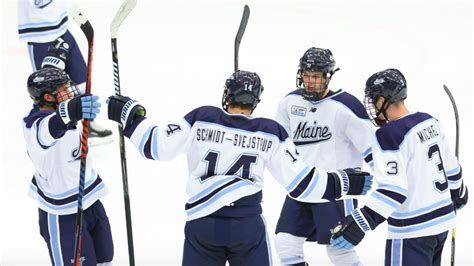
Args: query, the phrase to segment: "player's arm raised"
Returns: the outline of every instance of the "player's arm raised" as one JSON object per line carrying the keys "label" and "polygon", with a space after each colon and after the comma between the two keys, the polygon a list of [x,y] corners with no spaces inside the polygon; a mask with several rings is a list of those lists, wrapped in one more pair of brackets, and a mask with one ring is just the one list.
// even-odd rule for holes
{"label": "player's arm raised", "polygon": [[182,153],[186,152],[191,142],[190,134],[191,126],[184,118],[180,120],[160,125],[156,125],[147,120],[145,108],[138,102],[126,96],[110,96],[108,100],[108,115],[109,119],[120,123],[124,126],[124,135],[130,139],[143,157],[154,160],[170,160]]}

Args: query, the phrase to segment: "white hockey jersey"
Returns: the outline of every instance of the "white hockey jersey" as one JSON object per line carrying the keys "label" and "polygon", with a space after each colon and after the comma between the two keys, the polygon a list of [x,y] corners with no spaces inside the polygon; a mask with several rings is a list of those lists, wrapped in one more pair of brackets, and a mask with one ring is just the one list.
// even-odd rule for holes
{"label": "white hockey jersey", "polygon": [[313,102],[306,100],[302,97],[302,89],[298,89],[289,94],[279,103],[276,119],[286,130],[293,140],[296,147],[304,162],[310,165],[320,167],[326,170],[333,170],[347,168],[361,168],[364,160],[372,167],[372,143],[374,130],[364,107],[360,101],[349,93],[340,90],[318,101]]}
{"label": "white hockey jersey", "polygon": [[[67,128],[60,123],[56,112],[48,111],[41,111],[35,108],[23,120],[23,126],[24,136],[26,143],[27,152],[35,167],[35,172],[30,185],[29,195],[37,201],[39,208],[49,213],[60,215],[72,214],[77,212],[77,203],[80,165],[80,161],[82,124],[78,123],[77,127]],[[106,195],[108,191],[101,179],[98,175],[93,167],[93,162],[90,155],[88,155],[86,164],[84,193],[83,200],[83,209],[85,210],[100,198]]]}
{"label": "white hockey jersey", "polygon": [[18,0],[18,28],[19,36],[21,41],[42,43],[53,41],[64,34],[67,29],[68,20],[66,3],[61,0]]}
{"label": "white hockey jersey", "polygon": [[[262,197],[263,178],[264,168],[268,168],[277,181],[283,185],[292,197],[298,200],[313,201],[318,200],[329,193],[331,189],[325,190],[329,185],[327,172],[308,166],[297,157],[294,145],[284,129],[275,121],[263,118],[253,118],[238,114],[230,114],[216,107],[204,106],[189,112],[183,119],[158,126],[153,125],[145,118],[137,118],[133,124],[125,129],[124,133],[133,143],[144,157],[156,160],[170,160],[182,153],[187,153],[189,176],[187,186],[187,193],[189,197],[186,207],[187,219],[191,220],[226,210],[225,206],[233,206],[225,216],[239,215],[234,212],[252,212],[252,206],[256,206],[257,211],[261,212],[260,202]],[[249,208],[234,208],[237,206]]]}
{"label": "white hockey jersey", "polygon": [[449,189],[460,188],[462,180],[461,169],[454,155],[450,150],[444,133],[438,121],[428,114],[417,112],[405,116],[391,122],[377,130],[374,148],[374,175],[379,187],[369,195],[366,206],[388,220],[388,239],[394,239],[419,237],[438,234],[448,230],[454,226],[456,217],[454,212]]}

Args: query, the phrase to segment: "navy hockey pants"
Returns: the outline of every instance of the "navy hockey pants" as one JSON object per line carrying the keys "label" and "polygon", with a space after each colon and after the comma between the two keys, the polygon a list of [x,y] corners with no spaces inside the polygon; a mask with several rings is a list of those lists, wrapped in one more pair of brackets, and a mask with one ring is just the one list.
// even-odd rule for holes
{"label": "navy hockey pants", "polygon": [[315,241],[321,244],[328,245],[331,237],[330,229],[334,228],[341,219],[350,214],[353,209],[357,207],[357,199],[351,199],[339,200],[335,202],[311,203],[299,202],[287,196],[284,203],[277,225],[275,233],[283,232],[291,234],[295,236],[306,237],[308,241]]}
{"label": "navy hockey pants", "polygon": [[385,260],[385,266],[409,266],[413,265],[420,266],[437,266],[441,265],[441,258],[443,247],[448,235],[448,231],[436,235],[406,239],[389,239],[386,241]]}
{"label": "navy hockey pants", "polygon": [[[100,201],[97,201],[83,212],[82,243],[81,256],[82,266],[94,266],[98,263],[110,262],[113,258],[113,244],[110,224],[104,208]],[[74,258],[75,232],[76,226],[76,214],[66,215],[56,215],[48,213],[40,209],[39,212],[39,218],[40,232],[47,244],[51,261],[53,266],[68,265],[72,265]]]}
{"label": "navy hockey pants", "polygon": [[227,260],[231,266],[267,266],[272,265],[271,258],[271,251],[264,221],[262,215],[256,215],[248,217],[217,217],[209,216],[186,222],[185,228],[185,238],[183,260],[183,266],[225,266]]}
{"label": "navy hockey pants", "polygon": [[[66,33],[62,37],[70,46],[70,56],[65,69],[66,73],[70,76],[71,80],[76,84],[81,84],[87,81],[87,66],[82,55],[80,50],[72,34],[67,30]],[[40,69],[43,60],[47,53],[49,45],[53,42],[43,43],[35,43],[29,42],[28,45],[29,55],[32,65],[33,71]]]}

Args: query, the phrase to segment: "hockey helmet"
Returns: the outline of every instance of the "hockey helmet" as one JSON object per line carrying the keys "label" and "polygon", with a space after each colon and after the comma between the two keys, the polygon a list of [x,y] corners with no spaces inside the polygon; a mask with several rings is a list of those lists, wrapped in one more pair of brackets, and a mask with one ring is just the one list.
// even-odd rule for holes
{"label": "hockey helmet", "polygon": [[223,109],[227,111],[228,107],[232,104],[236,104],[247,105],[251,107],[252,111],[256,108],[257,105],[260,101],[260,97],[264,89],[261,82],[260,78],[257,73],[242,70],[238,70],[231,75],[225,82],[224,90],[222,98],[222,105]]}

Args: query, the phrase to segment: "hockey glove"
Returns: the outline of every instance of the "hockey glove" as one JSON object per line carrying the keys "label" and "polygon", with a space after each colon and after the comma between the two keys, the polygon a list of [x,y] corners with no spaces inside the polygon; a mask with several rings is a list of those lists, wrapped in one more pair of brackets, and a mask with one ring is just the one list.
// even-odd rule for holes
{"label": "hockey glove", "polygon": [[371,189],[373,177],[370,173],[350,168],[342,170],[338,170],[335,172],[329,172],[328,175],[334,178],[335,183],[336,187],[335,190],[337,199],[345,195],[365,195]]}
{"label": "hockey glove", "polygon": [[58,106],[57,113],[61,119],[62,122],[66,125],[70,123],[75,123],[82,119],[94,119],[100,111],[100,107],[101,105],[98,101],[98,96],[89,95],[91,96],[83,96],[77,97],[61,102]]}
{"label": "hockey glove", "polygon": [[342,219],[331,231],[332,235],[330,242],[331,245],[337,248],[342,249],[351,249],[355,246],[359,244],[365,236],[365,232],[369,231],[375,228],[375,224],[371,218],[363,208],[353,210],[351,214]]}
{"label": "hockey glove", "polygon": [[461,209],[467,204],[468,198],[468,190],[466,186],[462,183],[459,189],[450,190],[451,196],[455,210],[457,210]]}
{"label": "hockey glove", "polygon": [[69,49],[70,47],[68,43],[67,43],[60,37],[52,44],[48,47],[48,51],[46,57],[43,59],[41,67],[55,67],[60,69],[65,70],[66,66],[66,63],[69,57]]}
{"label": "hockey glove", "polygon": [[121,124],[125,127],[129,126],[133,121],[136,116],[145,116],[146,112],[145,108],[136,101],[128,97],[124,96],[114,96],[109,97],[107,101],[108,107],[108,118]]}

